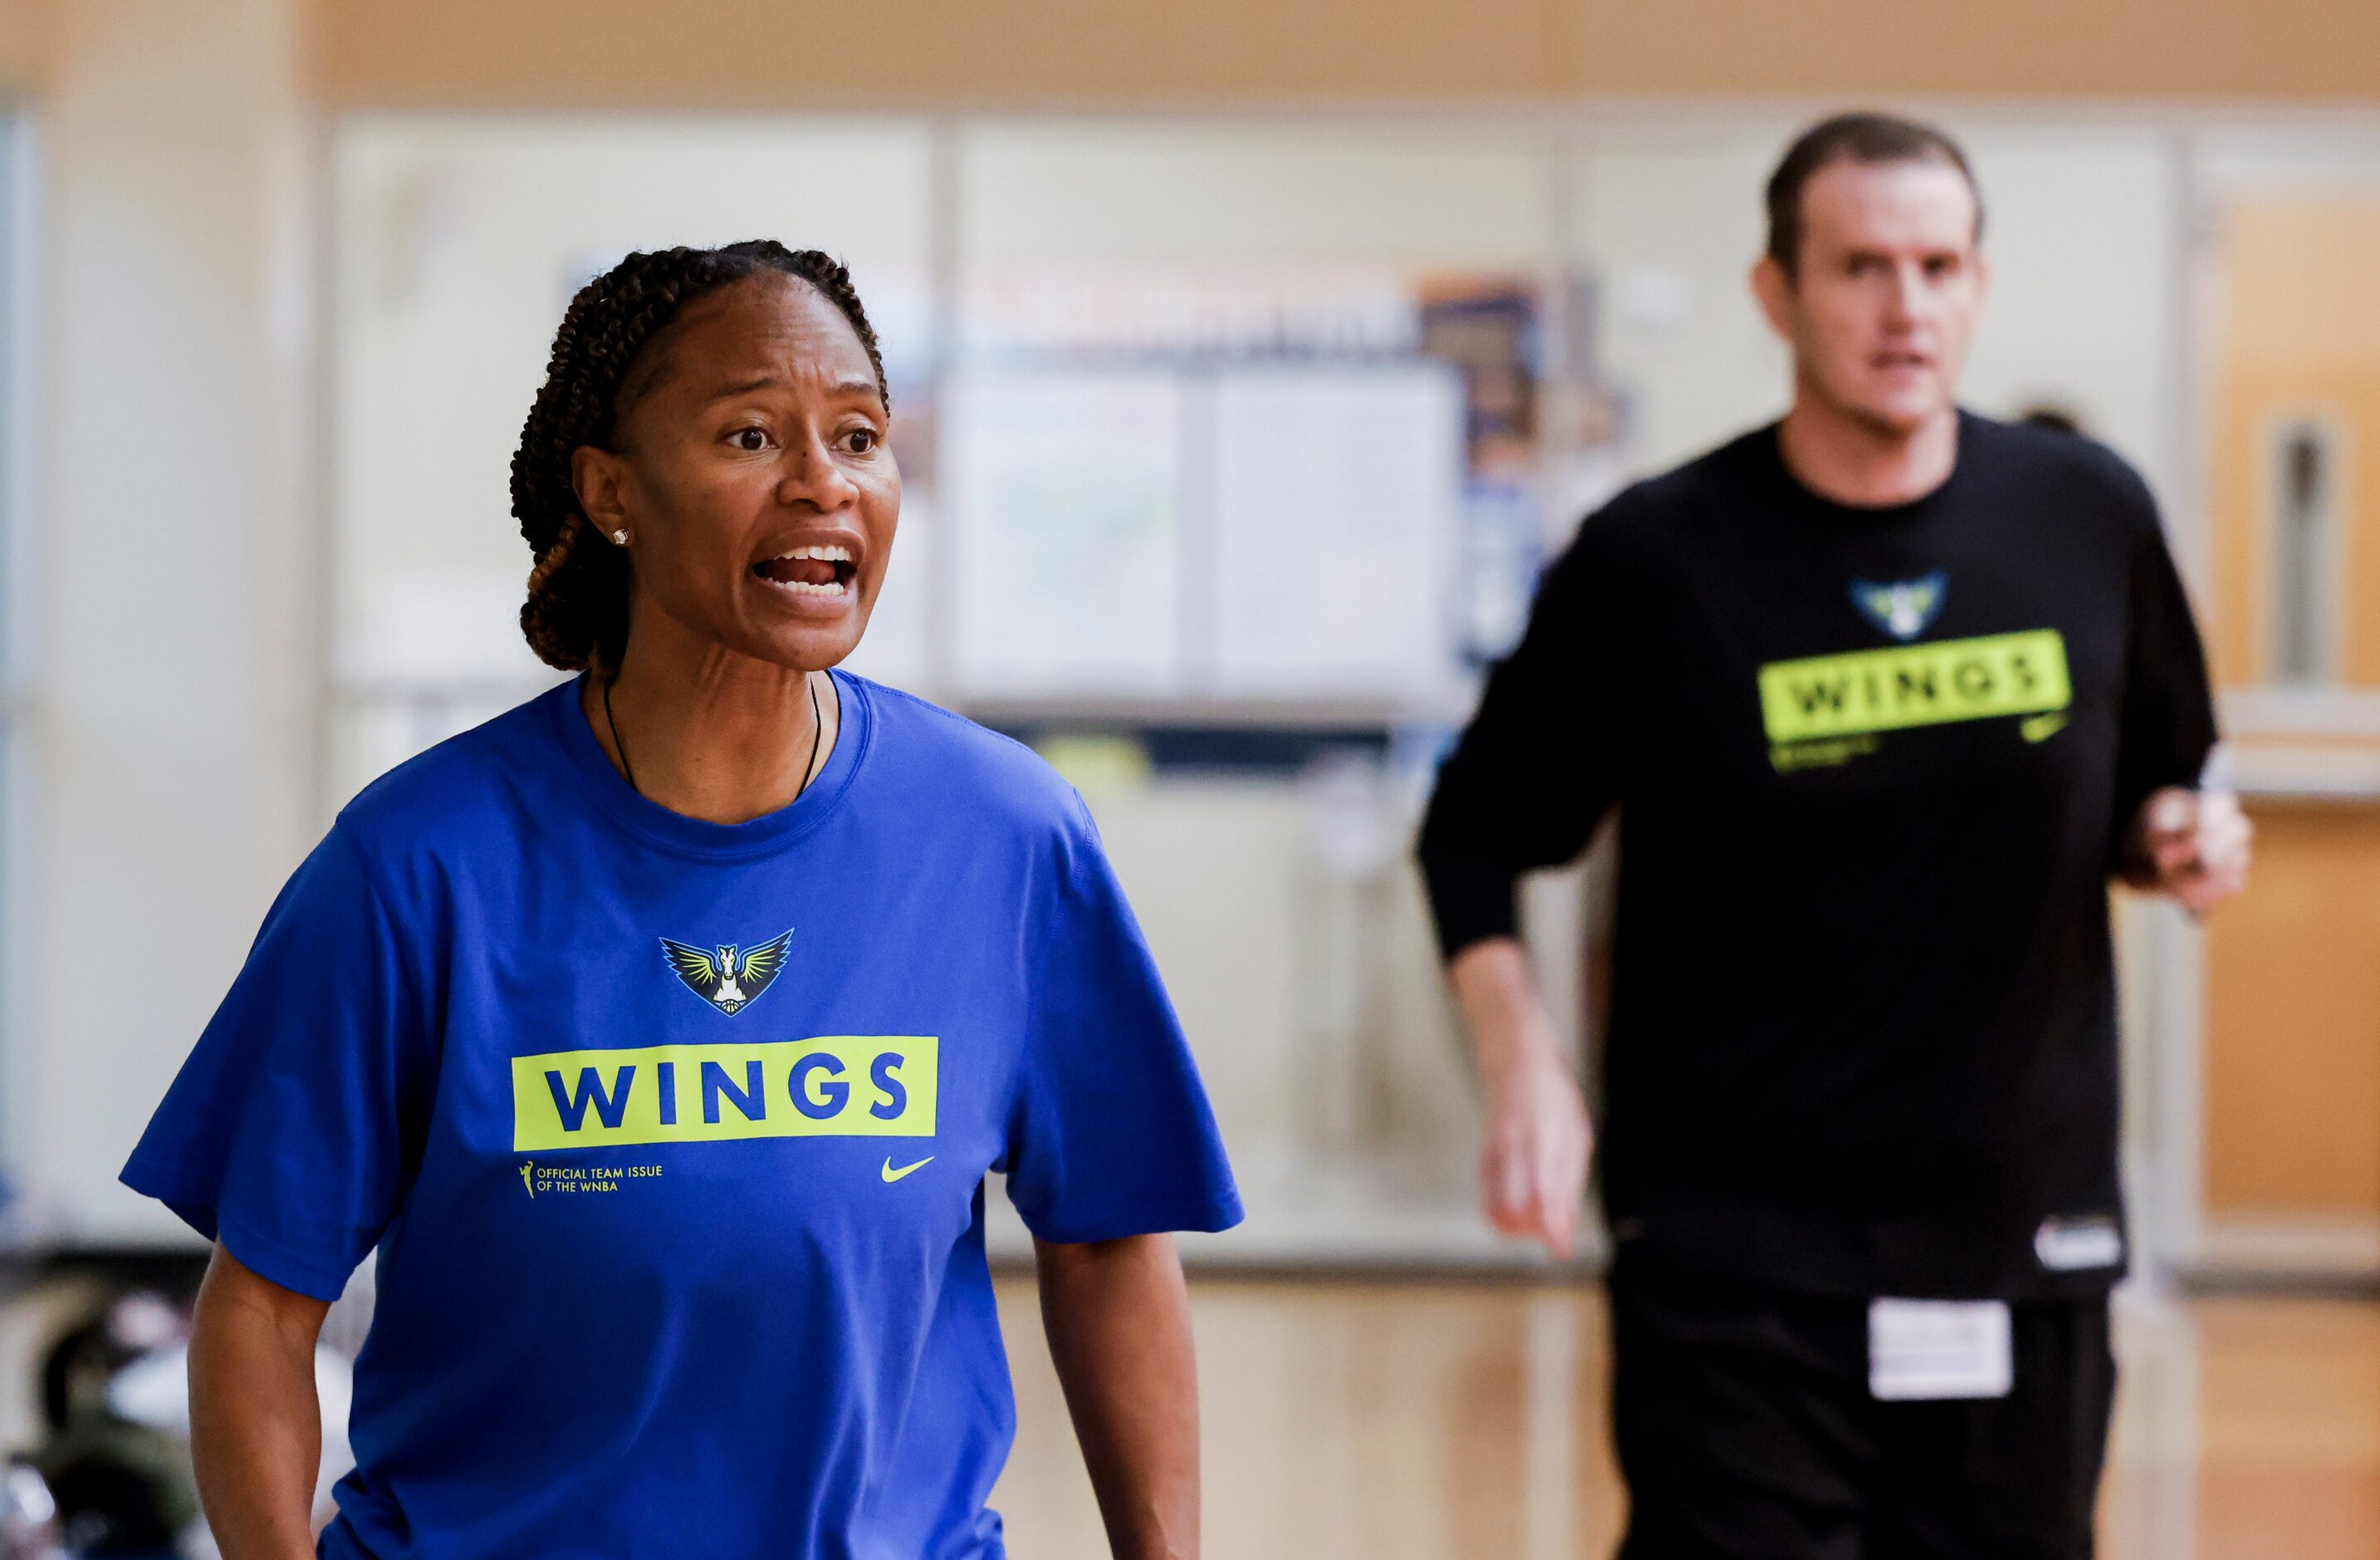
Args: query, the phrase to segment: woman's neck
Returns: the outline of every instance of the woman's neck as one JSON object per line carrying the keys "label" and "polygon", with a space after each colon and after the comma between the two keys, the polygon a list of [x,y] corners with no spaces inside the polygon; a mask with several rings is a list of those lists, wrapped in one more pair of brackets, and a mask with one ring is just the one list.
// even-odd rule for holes
{"label": "woman's neck", "polygon": [[839,730],[839,700],[831,676],[754,660],[655,625],[638,624],[617,674],[592,672],[583,686],[582,709],[608,757],[647,798],[685,816],[724,824],[746,823],[789,806],[832,753]]}

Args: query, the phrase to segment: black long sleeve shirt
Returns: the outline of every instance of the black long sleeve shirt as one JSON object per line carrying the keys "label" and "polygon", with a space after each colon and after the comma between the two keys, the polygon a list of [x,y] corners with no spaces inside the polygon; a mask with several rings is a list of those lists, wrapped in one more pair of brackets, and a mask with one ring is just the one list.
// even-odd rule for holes
{"label": "black long sleeve shirt", "polygon": [[2216,735],[2203,653],[2149,494],[2120,458],[2086,439],[1963,415],[1955,470],[1941,489],[1909,506],[1863,510],[1825,502],[1791,480],[1771,426],[1623,494],[1588,521],[1543,580],[1524,642],[1491,676],[1476,716],[1441,771],[1419,846],[1444,954],[1514,930],[1518,876],[1576,857],[1604,812],[1619,806],[1621,873],[1598,1181],[1614,1233],[1702,1271],[1815,1292],[1985,1298],[2089,1292],[2121,1274],[2115,992],[2106,887],[2130,820],[2153,789],[2194,783]]}

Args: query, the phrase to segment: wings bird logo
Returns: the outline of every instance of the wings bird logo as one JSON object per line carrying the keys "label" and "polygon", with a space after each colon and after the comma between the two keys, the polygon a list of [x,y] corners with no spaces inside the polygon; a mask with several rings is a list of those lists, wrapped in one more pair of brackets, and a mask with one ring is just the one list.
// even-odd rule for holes
{"label": "wings bird logo", "polygon": [[708,950],[664,937],[661,940],[669,966],[686,987],[723,1014],[735,1015],[759,997],[783,971],[793,932],[791,928],[776,938],[747,949],[736,945],[718,945]]}
{"label": "wings bird logo", "polygon": [[1937,570],[1913,580],[1880,584],[1864,581],[1853,582],[1851,591],[1855,606],[1877,628],[1904,643],[1914,639],[1927,628],[1940,610],[1948,583],[1947,571]]}

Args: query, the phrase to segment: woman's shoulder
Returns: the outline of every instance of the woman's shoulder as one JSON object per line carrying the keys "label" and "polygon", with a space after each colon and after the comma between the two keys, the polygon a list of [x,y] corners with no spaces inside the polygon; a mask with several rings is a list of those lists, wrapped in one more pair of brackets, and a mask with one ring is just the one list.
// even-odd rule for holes
{"label": "woman's shoulder", "polygon": [[481,849],[493,839],[516,834],[521,807],[551,784],[559,757],[552,752],[552,702],[572,697],[567,682],[478,725],[443,740],[390,769],[363,787],[340,811],[334,827],[370,860]]}
{"label": "woman's shoulder", "polygon": [[870,733],[868,762],[914,801],[946,804],[968,816],[975,827],[1002,823],[1031,832],[1073,831],[1083,813],[1075,789],[1038,753],[1024,743],[911,693],[851,674],[841,673],[867,701],[875,729]]}

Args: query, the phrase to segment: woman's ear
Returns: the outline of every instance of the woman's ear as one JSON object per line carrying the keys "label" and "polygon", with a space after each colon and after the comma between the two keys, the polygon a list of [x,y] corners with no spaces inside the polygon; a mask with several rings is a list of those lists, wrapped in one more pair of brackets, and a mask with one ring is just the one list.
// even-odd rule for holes
{"label": "woman's ear", "polygon": [[592,445],[580,445],[572,454],[573,488],[582,512],[595,527],[616,545],[628,546],[631,538],[623,489],[627,480],[626,463],[621,457]]}

